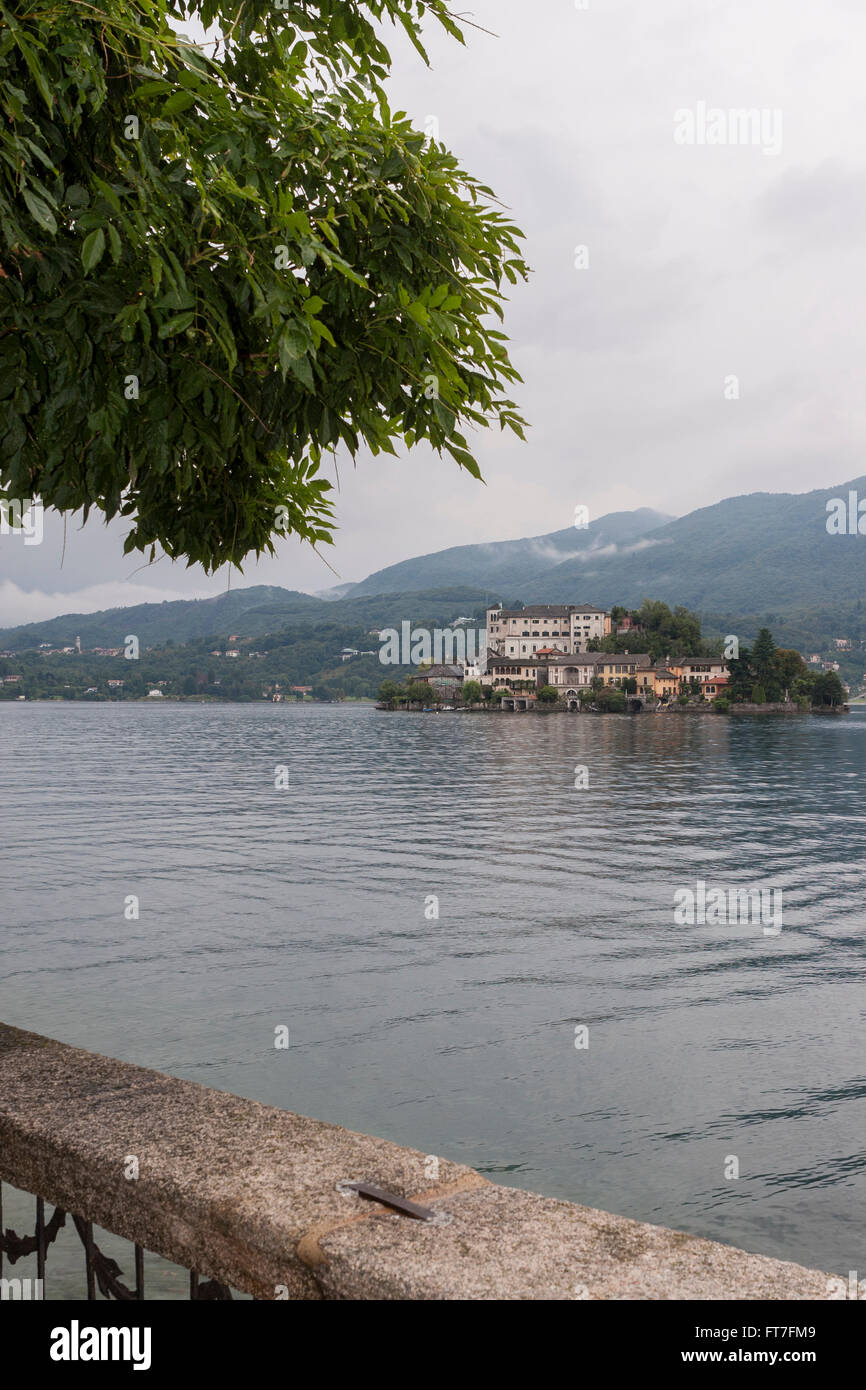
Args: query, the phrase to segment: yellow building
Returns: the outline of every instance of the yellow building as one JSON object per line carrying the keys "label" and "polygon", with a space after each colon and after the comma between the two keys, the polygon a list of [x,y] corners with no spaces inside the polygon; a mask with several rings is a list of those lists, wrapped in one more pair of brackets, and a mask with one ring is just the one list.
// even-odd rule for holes
{"label": "yellow building", "polygon": [[654,693],[657,698],[674,697],[678,692],[681,679],[668,668],[654,668],[652,673],[653,679]]}
{"label": "yellow building", "polygon": [[669,670],[676,676],[681,687],[686,690],[695,685],[699,686],[704,696],[711,699],[723,693],[727,689],[729,678],[727,663],[720,657],[691,657],[678,659],[669,663]]}
{"label": "yellow building", "polygon": [[653,691],[652,668],[651,658],[648,654],[610,653],[598,653],[599,660],[596,669],[595,674],[603,679],[605,685],[618,686],[628,679],[636,679],[638,692]]}

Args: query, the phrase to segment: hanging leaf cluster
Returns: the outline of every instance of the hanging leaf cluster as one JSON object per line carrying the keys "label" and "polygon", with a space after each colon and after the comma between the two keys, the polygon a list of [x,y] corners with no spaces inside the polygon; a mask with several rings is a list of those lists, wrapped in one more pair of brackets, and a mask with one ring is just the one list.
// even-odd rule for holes
{"label": "hanging leaf cluster", "polygon": [[[525,276],[519,233],[488,189],[460,168],[454,156],[387,104],[386,22],[402,25],[423,57],[422,29],[431,21],[462,37],[443,0],[242,0],[174,0],[46,0],[41,6],[9,0],[0,9],[0,487],[13,497],[40,496],[47,507],[130,518],[126,549],[166,553],[210,569],[270,550],[282,532],[316,543],[333,538],[333,499],[323,465],[328,450],[389,452],[422,439],[479,477],[466,431],[497,422],[522,436],[522,422],[508,391],[517,377],[500,330],[506,286]],[[183,32],[193,18],[220,41],[198,47]]]}

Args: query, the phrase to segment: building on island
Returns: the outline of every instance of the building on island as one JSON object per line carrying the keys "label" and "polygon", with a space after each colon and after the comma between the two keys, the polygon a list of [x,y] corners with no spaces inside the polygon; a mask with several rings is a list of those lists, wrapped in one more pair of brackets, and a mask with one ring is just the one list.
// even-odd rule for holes
{"label": "building on island", "polygon": [[573,708],[583,691],[601,686],[621,687],[625,681],[634,681],[633,695],[644,701],[668,700],[698,686],[701,694],[710,700],[725,692],[728,682],[727,666],[721,658],[685,658],[655,666],[648,653],[566,652],[541,648],[535,655],[513,656],[488,653],[486,673],[481,678],[481,684],[492,692],[499,691],[515,698],[519,707],[530,708],[536,703],[537,691],[545,685],[555,689],[561,701]]}
{"label": "building on island", "polygon": [[464,679],[464,670],[461,665],[439,664],[419,669],[415,677],[415,681],[427,684],[430,688],[432,697],[438,700],[452,699],[460,695]]}
{"label": "building on island", "polygon": [[653,667],[654,691],[657,699],[669,699],[674,697],[678,694],[680,686],[680,678],[671,670],[664,666]]}
{"label": "building on island", "polygon": [[480,682],[486,670],[486,661],[484,653],[474,658],[468,657],[462,664],[463,677],[465,681],[473,681]]}
{"label": "building on island", "polygon": [[494,691],[501,690],[521,695],[534,704],[538,690],[545,683],[544,676],[549,658],[543,658],[536,656],[524,657],[504,656],[488,651],[486,672],[481,677],[482,687]]}
{"label": "building on island", "polygon": [[[420,669],[417,679],[427,682],[439,700],[454,698],[464,680],[479,681],[488,697],[500,691],[510,708],[533,708],[541,687],[553,687],[561,701],[573,709],[583,691],[603,686],[618,687],[627,682],[631,695],[643,701],[667,701],[683,694],[700,694],[711,700],[726,692],[729,680],[727,664],[722,657],[687,657],[654,662],[648,653],[612,653],[586,650],[590,641],[603,639],[612,633],[611,613],[594,605],[531,605],[510,611],[499,604],[487,608],[486,638],[480,657],[463,661],[460,666],[437,665]],[[641,625],[626,614],[616,624],[616,632],[637,635],[643,631]]]}
{"label": "building on island", "polygon": [[680,659],[668,662],[668,669],[678,678],[680,685],[687,688],[693,685],[698,685],[705,696],[711,699],[722,693],[727,688],[729,675],[726,662],[722,658],[702,657]]}
{"label": "building on island", "polygon": [[531,605],[519,610],[505,610],[500,605],[487,609],[487,650],[503,656],[533,656],[541,649],[552,645],[566,653],[585,651],[589,640],[607,636],[611,630],[610,614],[600,608],[580,605]]}
{"label": "building on island", "polygon": [[638,695],[655,695],[651,657],[647,654],[583,652],[548,658],[545,683],[556,689],[562,699],[569,701],[576,699],[581,688],[590,687],[594,680],[610,686],[621,685],[624,680],[635,679]]}

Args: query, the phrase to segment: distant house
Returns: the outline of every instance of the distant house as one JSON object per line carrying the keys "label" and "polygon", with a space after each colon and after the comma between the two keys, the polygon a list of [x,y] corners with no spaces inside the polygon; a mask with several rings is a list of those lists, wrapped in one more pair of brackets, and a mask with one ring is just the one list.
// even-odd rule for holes
{"label": "distant house", "polygon": [[654,693],[657,698],[669,698],[677,694],[679,686],[679,679],[674,673],[664,666],[653,667],[653,677]]}
{"label": "distant house", "polygon": [[359,655],[359,650],[352,648],[343,648],[341,654],[341,660],[345,662]]}
{"label": "distant house", "polygon": [[848,650],[851,648],[852,644],[849,639],[841,638],[834,639],[834,644],[837,650]]}
{"label": "distant house", "polygon": [[556,684],[555,676],[550,674],[560,663],[569,662],[574,665],[578,658],[558,657],[540,658],[535,654],[527,656],[516,656],[502,655],[488,651],[485,671],[481,679],[482,686],[495,692],[499,690],[520,694],[533,699],[539,685],[547,683]]}
{"label": "distant house", "polygon": [[463,669],[461,665],[440,664],[420,669],[415,677],[416,681],[429,685],[432,695],[441,700],[453,698],[462,688],[464,677]]}
{"label": "distant house", "polygon": [[164,698],[163,691],[159,689],[153,689],[148,692],[147,698],[151,699],[156,698]]}
{"label": "distant house", "polygon": [[683,687],[695,685],[699,686],[702,694],[712,699],[725,692],[728,685],[728,670],[726,662],[722,658],[704,657],[678,659],[669,663],[669,669],[678,676]]}
{"label": "distant house", "polygon": [[486,671],[486,654],[482,654],[477,659],[467,659],[463,664],[464,681],[471,681],[480,682],[482,677]]}
{"label": "distant house", "polygon": [[225,658],[239,658],[240,652],[236,649],[227,649],[225,652]]}
{"label": "distant house", "polygon": [[106,682],[109,688],[122,688],[124,685],[124,681],[117,679],[110,679]]}

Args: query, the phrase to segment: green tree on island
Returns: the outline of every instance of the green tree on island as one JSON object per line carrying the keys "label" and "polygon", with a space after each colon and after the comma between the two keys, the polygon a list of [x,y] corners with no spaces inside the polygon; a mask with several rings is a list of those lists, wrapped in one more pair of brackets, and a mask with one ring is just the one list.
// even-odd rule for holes
{"label": "green tree on island", "polygon": [[[586,650],[613,653],[648,653],[654,662],[676,657],[714,654],[719,646],[705,642],[702,638],[700,618],[682,605],[672,611],[666,603],[654,600],[645,600],[639,610],[629,612],[621,606],[614,605],[611,610],[613,631],[606,637],[589,639]],[[631,616],[634,625],[631,630],[621,633],[615,631],[616,625],[624,616]]]}
{"label": "green tree on island", "polygon": [[401,699],[410,704],[428,705],[436,702],[436,694],[425,681],[409,680],[401,690]]}
{"label": "green tree on island", "polygon": [[[769,629],[763,627],[759,632],[751,652],[751,668],[758,687],[763,693],[764,700],[774,701],[780,698],[780,683],[774,659],[776,651],[776,644]],[[755,700],[757,704],[763,700]]]}
{"label": "green tree on island", "polygon": [[817,672],[809,669],[799,652],[777,647],[770,631],[763,627],[759,632],[753,648],[741,648],[738,658],[728,659],[729,683],[727,697],[731,702],[760,704],[787,701],[805,707],[837,707],[845,703],[846,689],[835,672]]}
{"label": "green tree on island", "polygon": [[736,702],[746,702],[751,700],[751,691],[754,683],[754,677],[751,665],[751,652],[749,648],[741,647],[738,657],[728,659],[727,664],[729,676],[729,685],[728,689],[729,697]]}
{"label": "green tree on island", "polygon": [[[444,0],[244,0],[108,0],[37,7],[12,0],[0,15],[0,484],[13,498],[39,495],[48,507],[133,520],[125,546],[215,567],[273,549],[275,535],[292,533],[314,544],[333,538],[332,486],[320,471],[326,450],[389,452],[422,440],[480,477],[463,430],[496,423],[522,436],[522,422],[507,390],[518,379],[495,321],[503,316],[504,288],[526,275],[517,230],[486,188],[439,143],[390,110],[384,89],[391,59],[382,37],[383,20],[401,25],[423,58],[421,30],[427,20],[462,38]],[[218,26],[225,46],[212,56],[173,29],[168,19]]]}
{"label": "green tree on island", "polygon": [[594,702],[599,711],[607,713],[621,713],[625,711],[627,702],[624,692],[620,688],[606,686],[596,693]]}
{"label": "green tree on island", "polygon": [[815,678],[812,693],[812,703],[819,707],[835,707],[844,703],[846,698],[846,691],[835,671],[824,672]]}
{"label": "green tree on island", "polygon": [[[400,687],[397,682],[387,678],[380,686],[378,692],[378,698],[379,702],[393,708],[400,695]],[[316,693],[314,689],[314,698]]]}
{"label": "green tree on island", "polygon": [[773,655],[773,663],[776,679],[781,690],[781,698],[788,699],[798,688],[800,684],[808,674],[808,669],[802,655],[797,651],[789,649],[777,648]]}

